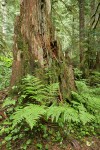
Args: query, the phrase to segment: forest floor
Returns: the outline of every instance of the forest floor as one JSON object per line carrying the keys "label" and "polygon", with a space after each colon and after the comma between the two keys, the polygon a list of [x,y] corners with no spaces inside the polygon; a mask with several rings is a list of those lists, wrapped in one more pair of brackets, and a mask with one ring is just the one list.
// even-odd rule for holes
{"label": "forest floor", "polygon": [[[67,140],[64,140],[62,144],[60,143],[56,143],[48,142],[46,141],[47,140],[43,141],[42,146],[44,147],[40,148],[36,148],[36,146],[37,140],[35,144],[35,142],[26,149],[29,150],[100,150],[100,139],[97,137],[86,137],[83,139],[80,140],[82,141],[76,140],[75,139],[71,141]],[[21,144],[17,145],[17,147],[13,147],[15,148],[11,150],[22,150],[24,149],[20,149],[19,146]],[[0,149],[1,150],[8,150],[5,145]],[[44,148],[46,144],[47,146],[48,144],[48,149],[46,149]],[[0,143],[1,141],[3,139],[0,139]],[[16,145],[16,143],[14,144]]]}
{"label": "forest floor", "polygon": [[[48,144],[48,148],[49,146],[48,150],[100,150],[100,139],[97,137],[86,137],[83,139],[80,140],[82,141],[76,140],[75,139],[71,141],[67,140],[63,140],[65,141],[61,144],[62,143],[58,143],[54,144],[56,143],[50,143],[52,142],[47,143],[47,141],[44,141],[44,145]],[[28,147],[28,150],[37,150],[39,149],[35,148],[34,147],[35,142],[32,146],[31,145],[29,149]],[[43,150],[45,149],[46,150],[45,147]]]}

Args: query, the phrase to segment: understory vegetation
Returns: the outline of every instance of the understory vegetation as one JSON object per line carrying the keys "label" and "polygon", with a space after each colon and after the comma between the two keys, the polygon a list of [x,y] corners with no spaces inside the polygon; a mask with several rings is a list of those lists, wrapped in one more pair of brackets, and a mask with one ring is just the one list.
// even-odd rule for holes
{"label": "understory vegetation", "polygon": [[[1,129],[0,134],[1,136],[5,136],[4,141],[3,139],[2,144],[7,143],[7,148],[10,149],[10,148],[14,149],[13,144],[14,141],[15,143],[20,140],[26,140],[26,144],[25,145],[25,141],[20,145],[22,149],[27,149],[27,148],[32,142],[36,137],[33,136],[37,135],[41,135],[41,139],[50,139],[50,137],[53,142],[59,142],[63,143],[64,138],[71,138],[72,135],[80,139],[85,136],[96,135],[100,134],[99,133],[100,117],[100,100],[99,102],[100,94],[100,87],[99,83],[95,88],[95,84],[94,82],[94,87],[90,87],[89,83],[90,82],[85,80],[81,79],[81,75],[79,71],[78,70],[78,74],[76,70],[76,78],[78,78],[78,80],[76,80],[77,92],[72,92],[72,99],[70,102],[64,101],[63,103],[59,101],[59,83],[54,83],[50,85],[43,84],[43,82],[39,79],[33,76],[29,75],[22,79],[21,84],[17,86],[13,87],[13,93],[18,96],[16,102],[16,99],[12,97],[7,97],[4,102],[3,104],[3,108],[7,109],[7,114],[8,118],[2,123],[0,127]],[[42,147],[42,144],[37,143],[37,147]],[[52,126],[56,126],[56,127],[58,131],[54,130],[55,127]]]}

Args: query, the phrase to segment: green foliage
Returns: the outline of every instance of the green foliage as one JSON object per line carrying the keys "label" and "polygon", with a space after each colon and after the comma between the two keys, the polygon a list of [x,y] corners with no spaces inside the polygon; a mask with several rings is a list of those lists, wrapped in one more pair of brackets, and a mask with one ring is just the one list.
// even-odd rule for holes
{"label": "green foliage", "polygon": [[4,1],[0,0],[0,90],[1,90],[9,86],[9,84],[11,73],[12,57],[12,52],[13,40],[14,24],[15,16],[18,14],[19,10],[19,2],[18,0],[14,1],[15,0]]}
{"label": "green foliage", "polygon": [[[72,92],[72,99],[73,99],[70,104],[69,104],[65,102],[62,104],[58,103],[57,100],[58,89],[59,87],[57,83],[49,85],[46,85],[42,83],[39,79],[33,76],[27,75],[22,81],[21,85],[19,86],[18,93],[19,96],[18,101],[12,100],[9,98],[6,99],[3,105],[3,107],[5,107],[15,105],[13,109],[13,114],[12,112],[10,113],[9,111],[9,117],[7,122],[4,123],[7,125],[7,129],[3,126],[1,130],[1,134],[6,133],[7,135],[5,140],[8,141],[12,139],[14,140],[18,139],[18,137],[22,137],[26,135],[22,134],[21,136],[21,129],[24,125],[25,129],[23,127],[24,133],[31,129],[33,133],[36,126],[37,127],[40,121],[42,124],[42,120],[51,120],[52,122],[56,122],[57,124],[61,126],[67,123],[71,126],[74,123],[75,126],[79,125],[83,126],[89,124],[87,123],[93,124],[91,123],[99,124],[99,119],[98,114],[100,110],[100,107],[98,99],[91,97],[90,98],[91,93],[91,89],[89,93],[89,89],[84,82],[80,81],[77,81],[77,87],[79,91],[79,93]],[[46,129],[41,123],[41,128],[45,134],[44,137],[49,136],[47,135],[49,134],[45,133]],[[18,136],[17,138],[16,135],[17,132]],[[52,103],[51,107],[49,104]]]}
{"label": "green foliage", "polygon": [[77,68],[74,68],[74,71],[75,79],[78,80],[82,79],[82,73],[83,75],[82,71]]}
{"label": "green foliage", "polygon": [[51,102],[55,99],[56,99],[58,89],[59,85],[60,84],[56,83],[49,85],[45,85],[37,78],[33,76],[27,75],[27,77],[22,80],[22,86],[21,84],[20,89],[22,97],[27,98],[27,97],[30,98],[31,103],[32,102],[38,102],[42,104],[43,104],[47,103],[46,104]]}
{"label": "green foliage", "polygon": [[11,74],[11,70],[12,60],[9,56],[9,58],[2,55],[0,57],[0,89],[3,89],[9,86],[10,78]]}
{"label": "green foliage", "polygon": [[5,50],[8,51],[9,49],[9,48],[6,42],[3,38],[3,33],[0,32],[0,54],[5,54]]}
{"label": "green foliage", "polygon": [[[11,111],[7,111],[7,113],[9,117],[2,127],[1,130],[0,134],[2,135],[2,134],[6,133],[6,137],[5,137],[4,141],[9,142],[12,140],[14,141],[19,139],[17,138],[22,138],[26,135],[23,134],[26,132],[31,129],[32,131],[33,127],[36,127],[40,120],[40,119],[44,118],[45,120],[46,116],[46,112],[49,106],[48,105],[54,101],[54,103],[57,103],[57,96],[59,85],[58,83],[54,83],[50,85],[46,85],[42,83],[39,79],[33,76],[27,75],[28,76],[23,79],[22,80],[21,85],[17,86],[16,86],[12,88],[13,92],[16,91],[18,92],[18,101],[16,101],[11,98],[9,98],[5,99],[3,106],[3,107],[8,109],[10,107],[14,105],[13,109]],[[21,136],[21,127],[22,127],[25,126],[24,132]],[[26,146],[27,145],[24,145],[24,149]],[[7,129],[5,126],[6,123]],[[15,135],[18,134],[18,136]]]}
{"label": "green foliage", "polygon": [[86,84],[85,81],[77,81],[75,82],[77,87],[78,93],[88,93],[89,91],[89,89]]}
{"label": "green foliage", "polygon": [[40,150],[44,149],[43,148],[42,144],[39,143],[35,146]]}
{"label": "green foliage", "polygon": [[[55,98],[55,102],[57,102],[57,96],[58,84],[45,85],[37,78],[33,76],[27,75],[22,81],[21,85],[20,86],[20,95],[21,93],[20,102],[19,100],[20,104],[21,105],[17,106],[16,110],[12,116],[11,115],[11,119],[13,119],[13,126],[15,126],[24,120],[26,121],[31,128],[32,129],[35,124],[36,126],[36,121],[40,119],[44,114],[46,114],[48,119],[51,118],[52,121],[54,121],[58,122],[60,117],[63,117],[64,123],[65,121],[70,122],[77,122],[75,123],[81,122],[84,124],[88,123],[86,122],[91,122],[91,119],[93,122],[94,117],[90,114],[87,111],[85,107],[81,104],[73,101],[74,108],[67,104],[66,103],[61,106],[59,104],[57,107],[57,103],[51,105],[53,106],[48,107],[47,103],[48,104],[54,101],[51,100]],[[6,103],[12,104],[13,101],[7,101]],[[80,83],[81,87],[84,85],[85,86],[87,86],[82,83]],[[76,99],[78,94],[76,92]],[[84,88],[80,88],[81,91]],[[84,117],[87,116],[86,118]],[[77,104],[77,108],[76,106]]]}
{"label": "green foliage", "polygon": [[[28,136],[34,134],[38,132],[43,131],[43,138],[48,138],[49,135],[53,134],[53,132],[48,132],[47,134],[47,126],[43,123],[43,119],[44,120],[49,123],[51,122],[56,123],[61,128],[65,128],[67,124],[67,132],[66,130],[63,132],[74,133],[79,132],[81,136],[87,135],[87,134],[91,133],[95,134],[95,128],[98,128],[100,121],[99,115],[98,115],[100,111],[100,103],[98,97],[97,98],[92,95],[95,95],[97,88],[94,92],[94,89],[89,89],[85,82],[81,81],[76,81],[77,88],[79,93],[73,92],[72,93],[72,101],[69,103],[64,102],[62,105],[62,103],[58,103],[58,91],[59,85],[58,83],[54,83],[50,85],[48,85],[44,84],[41,80],[33,76],[28,75],[23,79],[22,80],[21,85],[14,87],[13,89],[15,91],[17,87],[18,95],[18,99],[15,104],[15,100],[12,100],[9,98],[6,99],[3,105],[5,107],[14,105],[13,110],[8,112],[8,114],[9,118],[7,120],[1,128],[1,130],[0,134],[6,134],[4,141],[8,142],[9,141],[13,140],[14,141],[24,138],[28,131]],[[53,141],[61,141],[63,140],[61,136],[57,137],[55,134],[55,139],[54,137]],[[92,128],[93,125],[94,129],[90,131],[89,128],[90,127]],[[24,145],[23,144],[23,149],[28,146]],[[80,125],[81,130],[77,129]],[[84,127],[87,126],[87,128]],[[29,139],[31,139],[30,136]]]}
{"label": "green foliage", "polygon": [[3,106],[1,107],[7,107],[13,105],[15,105],[16,101],[9,97],[5,99],[3,103]]}
{"label": "green foliage", "polygon": [[68,105],[65,105],[61,106],[51,106],[47,111],[47,116],[49,119],[50,115],[53,122],[55,118],[56,122],[59,122],[59,118],[62,116],[65,123],[65,121],[70,122],[79,122],[78,113],[75,109],[72,108],[67,106]]}
{"label": "green foliage", "polygon": [[96,86],[100,87],[100,72],[94,71],[93,70],[90,74],[89,79],[88,77],[88,82],[90,86]]}
{"label": "green foliage", "polygon": [[12,117],[11,115],[11,119],[13,119],[13,127],[14,127],[18,124],[24,120],[25,120],[32,130],[33,126],[36,126],[36,122],[40,119],[40,117],[44,115],[46,111],[44,106],[35,105],[33,104],[29,104],[29,105],[23,108],[24,109],[19,108],[21,109],[17,109],[17,110],[13,115]]}
{"label": "green foliage", "polygon": [[[96,116],[99,116],[100,114],[100,99],[99,101],[100,97],[100,93],[97,91],[100,91],[100,89],[98,88],[93,89],[89,87],[85,84],[85,82],[80,81],[76,81],[77,89],[78,89],[78,93],[74,92],[72,92],[72,97],[74,101],[71,102],[73,102],[73,106],[77,105],[76,106],[80,105],[80,103],[81,103],[88,113],[89,113],[94,116],[95,122],[95,123],[99,123],[100,122],[100,118]],[[86,115],[85,113],[84,116],[86,119],[90,116],[86,116],[89,114]],[[94,95],[97,93],[98,93],[98,95]],[[91,115],[90,119],[92,117]]]}

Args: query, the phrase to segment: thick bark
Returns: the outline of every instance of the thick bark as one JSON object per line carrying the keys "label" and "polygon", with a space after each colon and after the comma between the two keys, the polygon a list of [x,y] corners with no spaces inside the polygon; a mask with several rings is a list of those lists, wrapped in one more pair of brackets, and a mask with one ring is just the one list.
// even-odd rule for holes
{"label": "thick bark", "polygon": [[12,69],[11,86],[15,85],[16,83],[20,81],[20,79],[28,73],[38,76],[42,78],[44,75],[45,70],[49,70],[51,69],[53,73],[53,75],[52,79],[50,78],[48,82],[60,82],[60,88],[59,93],[63,95],[61,96],[64,98],[68,96],[71,90],[75,90],[74,80],[72,68],[70,64],[66,63],[67,62],[65,59],[63,54],[59,43],[55,37],[54,29],[51,22],[51,14],[50,16],[51,11],[50,0],[23,0],[25,1],[21,1],[20,12],[20,16],[16,17],[15,28],[14,44],[13,53],[13,64]]}
{"label": "thick bark", "polygon": [[83,0],[78,0],[79,4],[79,42],[80,56],[80,68],[83,69],[84,65],[84,48],[85,34],[85,16],[84,11],[85,7],[84,9],[85,5],[85,1]]}

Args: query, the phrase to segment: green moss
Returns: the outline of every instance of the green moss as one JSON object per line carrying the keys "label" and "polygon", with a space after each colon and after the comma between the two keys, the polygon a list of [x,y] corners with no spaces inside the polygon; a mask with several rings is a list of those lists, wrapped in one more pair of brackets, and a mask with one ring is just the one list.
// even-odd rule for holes
{"label": "green moss", "polygon": [[17,43],[18,45],[18,49],[23,50],[23,42],[21,33],[18,37]]}

